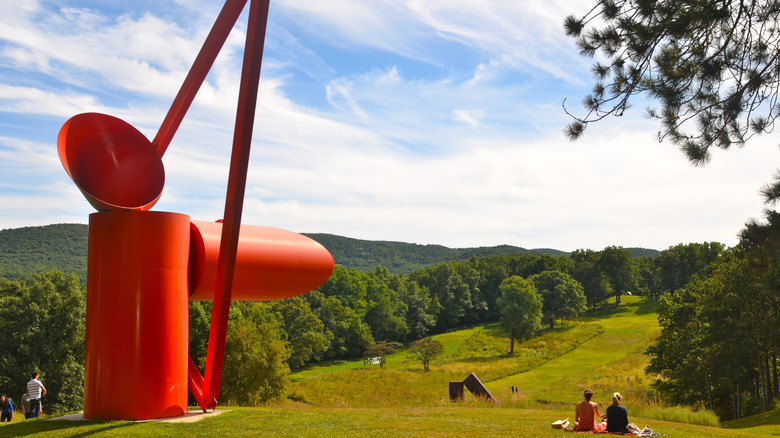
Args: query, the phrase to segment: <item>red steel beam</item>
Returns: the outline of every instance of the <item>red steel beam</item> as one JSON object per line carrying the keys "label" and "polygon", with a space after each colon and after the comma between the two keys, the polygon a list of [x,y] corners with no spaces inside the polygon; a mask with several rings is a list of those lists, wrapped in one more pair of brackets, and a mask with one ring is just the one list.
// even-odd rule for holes
{"label": "red steel beam", "polygon": [[216,20],[180,89],[152,143],[159,156],[162,157],[170,143],[198,91],[243,9],[247,0],[227,0]]}
{"label": "red steel beam", "polygon": [[233,143],[216,280],[205,372],[206,403],[210,407],[216,407],[220,387],[231,295],[235,266],[250,150],[264,43],[270,0],[251,0],[250,7]]}

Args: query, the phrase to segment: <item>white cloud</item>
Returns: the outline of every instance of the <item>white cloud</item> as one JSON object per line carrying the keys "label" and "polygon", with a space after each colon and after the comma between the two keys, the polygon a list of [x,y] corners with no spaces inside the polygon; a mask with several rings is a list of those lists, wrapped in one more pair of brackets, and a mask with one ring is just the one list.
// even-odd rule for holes
{"label": "white cloud", "polygon": [[454,115],[453,117],[456,121],[465,123],[474,127],[479,126],[479,117],[474,112],[467,110],[459,110],[457,109],[452,111]]}
{"label": "white cloud", "polygon": [[105,111],[105,107],[99,104],[93,95],[70,93],[57,93],[53,91],[47,91],[29,87],[17,87],[0,84],[0,110],[7,112],[47,115],[66,117],[77,112],[98,111]]}
{"label": "white cloud", "polygon": [[369,3],[356,0],[337,0],[326,2],[314,2],[303,0],[283,0],[276,3],[271,11],[290,15],[304,27],[321,38],[335,44],[348,45],[356,44],[363,47],[369,47],[408,55],[418,52],[408,44],[407,35],[424,31],[408,13],[402,3],[383,0],[377,0]]}
{"label": "white cloud", "polygon": [[578,82],[580,75],[574,73],[569,66],[576,65],[587,70],[588,62],[581,59],[571,41],[563,35],[562,25],[564,16],[568,13],[584,12],[585,1],[574,2],[562,0],[519,2],[458,0],[408,0],[402,3],[384,0],[367,3],[350,0],[333,1],[325,3],[300,0],[284,0],[276,6],[300,22],[300,26],[317,37],[348,47],[368,47],[439,65],[445,65],[444,55],[427,44],[437,39],[444,39],[479,52],[487,62],[483,67],[498,68],[505,65],[513,70],[542,72],[567,81]]}

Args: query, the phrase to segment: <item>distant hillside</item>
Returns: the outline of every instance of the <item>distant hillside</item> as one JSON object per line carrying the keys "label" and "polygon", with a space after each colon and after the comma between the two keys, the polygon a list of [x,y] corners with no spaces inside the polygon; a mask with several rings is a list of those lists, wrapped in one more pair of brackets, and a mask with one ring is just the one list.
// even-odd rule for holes
{"label": "distant hillside", "polygon": [[[423,245],[401,242],[361,240],[329,234],[313,233],[306,235],[320,243],[330,251],[336,263],[342,266],[363,271],[372,271],[378,266],[386,267],[393,274],[403,274],[438,263],[465,260],[473,256],[481,258],[502,255],[547,254],[557,257],[568,253],[552,249],[527,249],[506,245],[487,247],[454,249],[439,245]],[[57,270],[67,273],[75,272],[84,283],[86,279],[88,226],[81,224],[58,224],[45,226],[0,230],[0,277],[15,280],[37,272]],[[635,256],[658,256],[660,251],[635,248],[626,248]]]}
{"label": "distant hillside", "polygon": [[45,226],[0,230],[0,276],[12,280],[27,277],[34,273],[55,270],[77,274],[83,283],[86,282],[88,226],[81,224],[58,224]]}
{"label": "distant hillside", "polygon": [[557,257],[567,253],[551,249],[536,249],[530,250],[518,247],[506,245],[487,247],[454,249],[439,245],[426,245],[389,241],[374,241],[362,240],[328,234],[304,234],[329,249],[337,264],[349,268],[353,268],[363,271],[370,271],[379,266],[385,267],[391,272],[397,274],[404,274],[442,262],[465,260],[475,255],[479,258],[506,255],[522,255],[530,253],[547,254]]}

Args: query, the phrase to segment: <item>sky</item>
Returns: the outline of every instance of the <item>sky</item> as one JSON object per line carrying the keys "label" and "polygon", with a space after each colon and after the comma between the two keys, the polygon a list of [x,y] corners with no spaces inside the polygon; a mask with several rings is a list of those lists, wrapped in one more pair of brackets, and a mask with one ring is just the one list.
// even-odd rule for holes
{"label": "sky", "polygon": [[[591,125],[583,139],[570,143],[562,132],[571,119],[562,108],[563,101],[572,112],[584,114],[580,103],[592,86],[591,59],[580,56],[573,40],[563,34],[564,16],[586,14],[595,0],[370,0],[271,0],[242,222],[306,233],[330,233],[359,239],[397,241],[462,248],[508,244],[525,248],[602,249],[610,245],[662,249],[682,243],[718,241],[732,247],[746,220],[763,218],[764,203],[758,191],[775,173],[779,141],[771,134],[752,139],[744,147],[715,152],[707,167],[693,167],[673,144],[657,141],[658,123],[646,117],[645,103],[639,102],[625,115]],[[57,156],[57,132],[70,117],[83,112],[105,113],[126,121],[150,139],[154,138],[222,5],[220,1],[188,0],[0,1],[0,229],[63,223],[86,223],[93,209],[67,174]],[[185,213],[195,220],[217,220],[223,215],[247,15],[243,12],[163,157],[165,188],[153,210]]]}

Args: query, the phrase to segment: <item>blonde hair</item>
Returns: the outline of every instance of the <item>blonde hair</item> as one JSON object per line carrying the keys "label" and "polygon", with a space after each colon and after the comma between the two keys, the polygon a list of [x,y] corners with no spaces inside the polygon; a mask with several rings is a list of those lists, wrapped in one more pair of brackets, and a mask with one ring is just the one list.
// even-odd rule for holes
{"label": "blonde hair", "polygon": [[622,396],[620,393],[616,392],[612,394],[612,404],[615,405],[619,405],[622,400]]}

